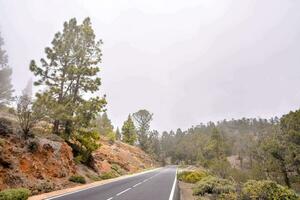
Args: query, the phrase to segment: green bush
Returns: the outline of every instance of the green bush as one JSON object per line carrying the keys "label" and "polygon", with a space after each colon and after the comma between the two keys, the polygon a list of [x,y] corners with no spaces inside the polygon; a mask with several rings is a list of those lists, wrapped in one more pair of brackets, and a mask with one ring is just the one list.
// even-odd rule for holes
{"label": "green bush", "polygon": [[217,197],[217,200],[239,200],[238,195],[236,192],[231,192],[227,193],[223,193],[221,194]]}
{"label": "green bush", "polygon": [[96,175],[88,174],[85,175],[90,179],[94,181],[101,181],[102,180],[100,176]]}
{"label": "green bush", "polygon": [[110,143],[111,144],[113,144],[115,142],[116,138],[116,134],[112,131],[110,132],[109,132],[107,136]]}
{"label": "green bush", "polygon": [[119,175],[124,175],[126,172],[117,164],[112,164],[111,169],[117,173]]}
{"label": "green bush", "polygon": [[0,192],[0,200],[27,200],[30,195],[30,190],[24,188],[20,188],[18,189],[10,189],[4,190]]}
{"label": "green bush", "polygon": [[46,182],[42,182],[36,186],[36,190],[40,193],[42,192],[43,193],[51,192],[51,191],[55,190],[55,184],[50,182],[51,181],[44,181]]}
{"label": "green bush", "polygon": [[73,175],[75,176],[71,176],[69,179],[69,181],[77,183],[85,184],[86,182],[85,178],[83,176],[77,175]]}
{"label": "green bush", "polygon": [[236,191],[236,187],[234,183],[227,179],[223,179],[212,176],[209,176],[205,177],[196,184],[196,187],[193,188],[193,194],[196,195],[212,194],[218,194],[234,192]]}
{"label": "green bush", "polygon": [[100,177],[101,179],[106,180],[104,179],[109,179],[114,178],[119,176],[115,173],[117,172],[111,171],[110,172],[106,172],[101,174]]}
{"label": "green bush", "polygon": [[188,183],[195,183],[199,181],[205,177],[209,175],[206,172],[202,171],[184,171],[182,172],[177,175],[178,179],[178,180]]}
{"label": "green bush", "polygon": [[278,184],[272,181],[266,181],[268,180],[261,181],[249,180],[243,185],[242,192],[242,199],[245,200],[256,200],[260,199],[267,200],[299,200],[299,198],[296,193],[292,190]]}

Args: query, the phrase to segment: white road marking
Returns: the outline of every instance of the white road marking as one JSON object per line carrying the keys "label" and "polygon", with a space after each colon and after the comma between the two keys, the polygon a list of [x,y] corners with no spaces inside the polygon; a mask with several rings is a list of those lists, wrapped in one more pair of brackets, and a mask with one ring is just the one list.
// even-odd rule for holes
{"label": "white road marking", "polygon": [[149,180],[150,179],[146,179],[142,181],[144,182],[143,183]]}
{"label": "white road marking", "polygon": [[140,182],[136,184],[132,187],[134,188],[143,183],[141,182]]}
{"label": "white road marking", "polygon": [[177,169],[176,167],[176,171],[173,185],[171,191],[170,195],[169,200],[173,200],[175,191],[175,188],[177,180]]}
{"label": "white road marking", "polygon": [[118,196],[132,189],[133,188],[129,188],[125,190],[124,190],[116,195],[117,196]]}
{"label": "white road marking", "polygon": [[106,200],[112,200],[114,198],[112,197],[111,197]]}
{"label": "white road marking", "polygon": [[93,186],[82,189],[77,190],[72,192],[67,192],[63,194],[57,195],[50,197],[46,197],[45,200],[50,200],[55,199],[60,197],[69,195],[80,192],[94,188],[103,186],[104,185],[109,184],[113,182],[120,181],[131,177],[135,177],[140,175],[148,173],[159,170],[160,169],[162,169],[162,167],[158,168],[154,168],[156,169],[149,170],[142,172],[129,175],[128,175],[122,179],[121,177],[121,179],[110,182],[100,185]]}

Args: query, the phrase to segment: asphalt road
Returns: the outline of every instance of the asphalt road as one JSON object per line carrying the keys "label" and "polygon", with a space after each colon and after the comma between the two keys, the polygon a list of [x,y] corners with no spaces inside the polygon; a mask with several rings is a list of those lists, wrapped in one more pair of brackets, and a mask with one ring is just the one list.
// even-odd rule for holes
{"label": "asphalt road", "polygon": [[176,180],[176,166],[169,166],[157,170],[135,176],[113,182],[91,188],[62,196],[54,197],[45,200],[175,200],[178,196]]}

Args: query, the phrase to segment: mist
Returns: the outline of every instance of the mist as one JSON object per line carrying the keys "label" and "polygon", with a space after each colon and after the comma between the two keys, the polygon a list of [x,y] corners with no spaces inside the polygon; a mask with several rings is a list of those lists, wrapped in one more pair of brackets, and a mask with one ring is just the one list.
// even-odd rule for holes
{"label": "mist", "polygon": [[0,0],[0,29],[9,58],[9,64],[13,69],[13,81],[15,94],[19,94],[33,75],[29,70],[29,62],[33,59],[39,60],[44,54],[44,48],[50,44],[55,33],[62,30],[63,22],[75,17],[80,21],[86,17],[90,16],[98,39],[103,39],[103,61],[99,75],[103,81],[99,95],[107,94],[108,114],[115,126],[121,126],[128,114],[144,108],[154,113],[153,129],[164,130],[189,127],[203,122],[244,117],[265,117],[280,116],[288,111],[299,108],[300,90],[296,86],[300,84],[300,56],[300,25],[300,2],[292,0],[256,0],[232,1],[204,0],[183,2],[178,0],[130,1],[113,1],[106,0],[96,1],[59,1],[34,0],[22,1],[12,0],[8,1]]}

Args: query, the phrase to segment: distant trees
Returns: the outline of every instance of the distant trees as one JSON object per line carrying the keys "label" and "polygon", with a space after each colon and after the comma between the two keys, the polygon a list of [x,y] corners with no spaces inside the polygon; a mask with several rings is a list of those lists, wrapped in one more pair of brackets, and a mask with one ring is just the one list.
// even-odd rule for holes
{"label": "distant trees", "polygon": [[161,150],[160,141],[159,132],[157,130],[154,130],[150,131],[148,139],[148,153],[151,155],[155,156],[157,160],[161,160]]}
{"label": "distant trees", "polygon": [[101,136],[102,135],[106,136],[112,133],[113,132],[113,128],[114,128],[112,124],[110,119],[109,119],[107,114],[105,111],[103,114],[98,116],[96,119],[96,125]]}
{"label": "distant trees", "polygon": [[295,111],[283,116],[280,121],[280,125],[283,135],[283,144],[288,152],[289,157],[288,158],[292,167],[296,170],[297,173],[300,177],[300,110]]}
{"label": "distant trees", "polygon": [[0,106],[3,105],[8,104],[12,99],[13,87],[11,83],[11,80],[12,70],[8,65],[8,57],[6,51],[3,49],[4,41],[0,33]]}
{"label": "distant trees", "polygon": [[147,152],[149,151],[149,144],[148,144],[150,124],[153,118],[153,114],[148,111],[144,109],[138,111],[133,114],[133,118],[136,125],[138,137],[138,141],[141,148],[142,149]]}
{"label": "distant trees", "polygon": [[134,124],[130,115],[129,115],[127,120],[124,123],[122,127],[122,141],[131,145],[132,145],[136,142],[137,138],[136,130]]}
{"label": "distant trees", "polygon": [[171,158],[172,163],[199,164],[210,169],[210,171],[222,177],[231,177],[237,181],[245,181],[249,179],[270,179],[292,188],[299,175],[300,151],[300,133],[300,110],[285,115],[280,119],[276,117],[269,120],[265,119],[250,119],[244,118],[236,120],[226,120],[215,123],[211,122],[192,127],[185,131],[177,130],[175,134],[173,131],[168,132],[164,131],[160,139],[160,155],[165,159]]}
{"label": "distant trees", "polygon": [[34,103],[38,105],[43,105],[45,114],[53,122],[53,133],[61,135],[72,146],[75,156],[79,154],[84,155],[84,161],[87,161],[91,153],[97,146],[96,141],[100,137],[95,135],[95,132],[90,129],[91,121],[96,118],[97,114],[101,112],[106,104],[105,98],[95,97],[90,97],[94,92],[98,91],[101,84],[100,78],[97,75],[99,71],[99,64],[101,61],[102,53],[100,48],[102,43],[101,39],[97,41],[89,18],[84,19],[82,24],[78,24],[76,19],[74,18],[64,23],[63,31],[56,33],[50,47],[45,48],[46,57],[41,59],[41,65],[38,65],[33,59],[30,64],[30,69],[38,79],[35,83],[36,86],[43,86],[43,91],[36,94],[38,100]]}

